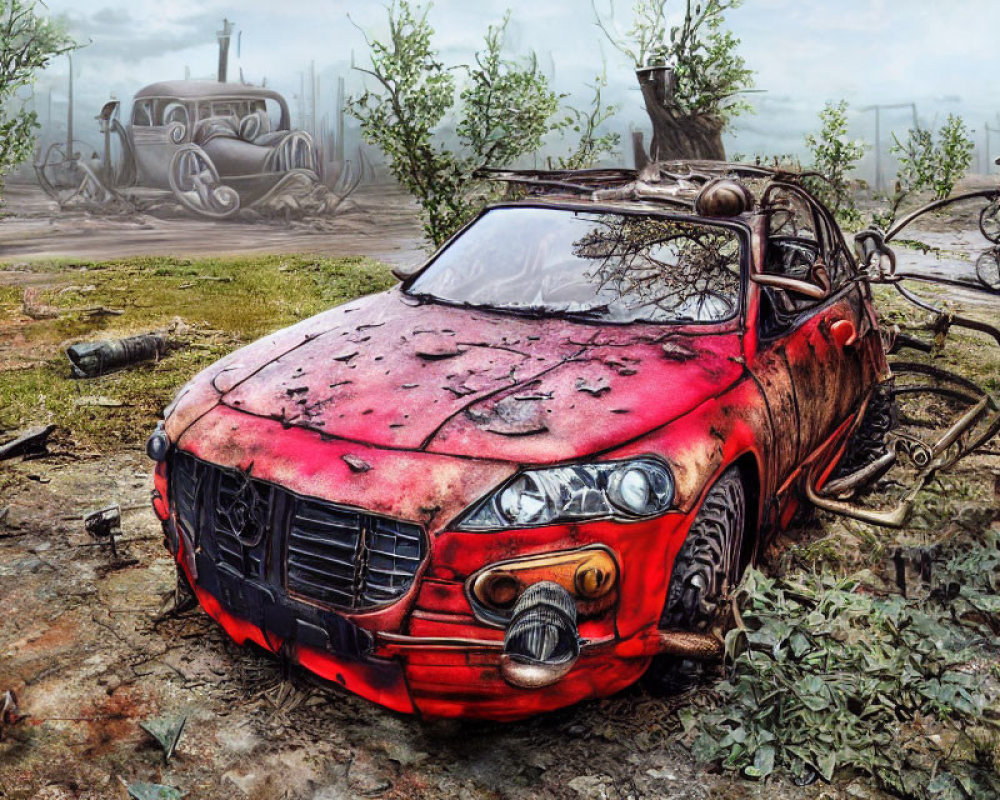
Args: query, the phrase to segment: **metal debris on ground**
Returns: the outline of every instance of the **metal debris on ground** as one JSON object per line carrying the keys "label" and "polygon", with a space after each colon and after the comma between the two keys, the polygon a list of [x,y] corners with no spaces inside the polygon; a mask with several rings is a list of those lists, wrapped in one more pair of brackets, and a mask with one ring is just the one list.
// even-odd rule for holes
{"label": "metal debris on ground", "polygon": [[48,319],[53,319],[59,316],[59,310],[55,307],[41,302],[40,295],[40,290],[36,287],[29,287],[24,290],[22,298],[22,312],[27,316],[34,320],[38,321]]}
{"label": "metal debris on ground", "polygon": [[127,796],[133,800],[180,800],[187,794],[174,787],[144,782],[128,783],[119,778],[127,792]]}
{"label": "metal debris on ground", "polygon": [[169,345],[166,337],[159,334],[146,334],[123,339],[75,344],[66,349],[66,353],[72,365],[72,375],[76,378],[96,377],[116,370],[150,360],[158,360],[166,354]]}
{"label": "metal debris on ground", "polygon": [[2,742],[8,729],[15,726],[23,720],[27,715],[21,714],[18,707],[16,694],[11,690],[6,690],[3,695],[0,701],[0,740]]}
{"label": "metal debris on ground", "polygon": [[104,508],[86,513],[83,519],[85,529],[90,535],[99,540],[107,540],[110,545],[112,553],[116,558],[118,554],[115,536],[121,534],[121,509],[117,503]]}
{"label": "metal debris on ground", "polygon": [[155,718],[139,722],[140,727],[156,740],[164,751],[164,762],[168,762],[174,753],[188,718],[185,714],[180,716],[167,716]]}
{"label": "metal debris on ground", "polygon": [[29,429],[20,434],[13,440],[0,446],[0,460],[21,456],[28,458],[40,457],[47,454],[47,440],[49,436],[55,429],[56,425],[48,425]]}

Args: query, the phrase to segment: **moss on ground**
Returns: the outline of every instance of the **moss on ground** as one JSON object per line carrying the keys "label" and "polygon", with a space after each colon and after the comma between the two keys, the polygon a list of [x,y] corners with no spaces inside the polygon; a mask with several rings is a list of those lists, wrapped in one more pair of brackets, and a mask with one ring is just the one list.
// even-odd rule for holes
{"label": "moss on ground", "polygon": [[[47,274],[44,288],[28,291],[31,302],[60,313],[54,318],[33,320],[23,314],[24,287],[0,285],[0,321],[0,344],[0,430],[14,431],[33,425],[55,423],[60,429],[56,440],[71,441],[84,448],[103,449],[140,444],[178,388],[195,373],[238,346],[355,297],[385,289],[395,282],[387,266],[362,258],[330,259],[301,256],[257,256],[202,259],[140,258],[98,263],[40,262],[29,268]],[[181,328],[186,345],[157,363],[147,363],[95,379],[73,380],[64,347],[74,342],[117,338],[171,328]],[[92,315],[89,310],[101,307],[125,312],[120,315]]]}

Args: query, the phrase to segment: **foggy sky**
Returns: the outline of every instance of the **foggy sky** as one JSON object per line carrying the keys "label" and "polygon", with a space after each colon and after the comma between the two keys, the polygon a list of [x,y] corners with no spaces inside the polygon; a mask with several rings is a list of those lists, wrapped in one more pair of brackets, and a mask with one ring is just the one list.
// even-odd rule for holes
{"label": "foggy sky", "polygon": [[[860,110],[874,103],[917,102],[922,124],[940,123],[949,112],[961,113],[982,143],[984,122],[1000,128],[1000,89],[995,78],[1000,7],[996,0],[845,0],[807,3],[800,0],[746,0],[744,7],[729,14],[729,27],[742,41],[740,52],[756,73],[757,94],[749,95],[758,112],[738,119],[726,141],[730,152],[802,153],[802,135],[816,127],[816,115],[826,101],[846,98],[852,105],[852,135],[873,138],[873,115]],[[336,75],[347,76],[350,91],[360,90],[362,77],[349,69],[352,50],[359,65],[368,59],[362,29],[377,38],[386,32],[384,5],[372,0],[243,0],[46,0],[51,12],[65,17],[74,36],[88,45],[74,55],[79,125],[87,125],[104,100],[113,95],[127,104],[137,89],[156,80],[183,78],[186,65],[194,77],[214,78],[217,55],[216,33],[224,16],[235,22],[242,38],[233,44],[229,79],[263,80],[287,95],[294,112],[302,74],[314,58],[326,106],[331,106]],[[428,17],[437,33],[435,41],[445,63],[469,63],[488,23],[499,21],[507,7],[513,12],[506,48],[513,54],[534,50],[557,91],[572,95],[568,100],[581,108],[590,99],[586,86],[606,63],[609,99],[622,106],[614,127],[624,133],[630,125],[648,126],[628,60],[611,47],[594,24],[590,0],[436,0]],[[67,59],[61,58],[41,77],[37,96],[52,89],[54,117],[64,106]],[[883,127],[906,130],[910,111],[887,112]],[[628,28],[630,0],[617,0],[619,27]],[[599,8],[608,9],[608,0],[597,0]],[[1000,136],[992,146],[1000,155]]]}

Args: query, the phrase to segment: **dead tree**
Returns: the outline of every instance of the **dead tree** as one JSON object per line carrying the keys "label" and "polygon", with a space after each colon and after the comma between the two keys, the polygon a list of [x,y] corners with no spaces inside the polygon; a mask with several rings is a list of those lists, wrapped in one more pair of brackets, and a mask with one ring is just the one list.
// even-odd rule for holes
{"label": "dead tree", "polygon": [[608,0],[608,11],[602,15],[597,6],[598,0],[592,0],[595,21],[612,45],[632,61],[653,132],[649,155],[654,160],[693,159],[725,160],[725,152],[721,135],[728,121],[748,107],[737,97],[753,84],[753,75],[736,51],[739,40],[723,28],[725,12],[740,5],[740,0],[684,0],[681,24],[669,26],[667,8],[671,0],[634,0],[632,27],[625,32],[618,29],[614,21],[615,0]]}
{"label": "dead tree", "polygon": [[654,161],[689,159],[725,160],[726,156],[721,134],[724,127],[724,120],[717,115],[706,113],[689,113],[682,109],[675,99],[673,70],[665,66],[652,66],[637,69],[636,74],[646,110],[653,129],[649,152],[650,158]]}

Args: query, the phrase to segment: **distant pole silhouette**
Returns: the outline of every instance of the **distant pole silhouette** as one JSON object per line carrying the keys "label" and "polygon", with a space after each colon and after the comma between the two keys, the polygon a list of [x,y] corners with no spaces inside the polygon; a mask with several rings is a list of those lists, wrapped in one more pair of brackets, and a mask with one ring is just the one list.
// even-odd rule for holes
{"label": "distant pole silhouette", "polygon": [[73,61],[71,55],[67,55],[69,62],[68,96],[67,119],[67,145],[66,156],[69,160],[73,158],[74,120],[74,97],[73,74]]}
{"label": "distant pole silhouette", "polygon": [[223,29],[217,33],[219,45],[218,83],[226,83],[228,78],[228,61],[230,42],[234,28],[234,24],[227,19],[223,19]]}
{"label": "distant pole silhouette", "polygon": [[881,191],[884,186],[884,178],[882,168],[881,129],[881,110],[912,109],[912,121],[914,130],[919,129],[916,103],[899,103],[897,104],[877,104],[860,109],[862,113],[875,111],[875,155],[876,159],[875,176],[875,183],[876,191]]}

